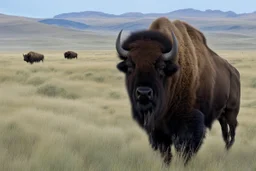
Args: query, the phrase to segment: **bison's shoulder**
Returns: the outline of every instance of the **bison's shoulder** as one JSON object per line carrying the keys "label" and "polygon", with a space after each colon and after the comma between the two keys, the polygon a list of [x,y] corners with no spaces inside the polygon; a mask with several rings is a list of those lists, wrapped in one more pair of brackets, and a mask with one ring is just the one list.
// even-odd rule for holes
{"label": "bison's shoulder", "polygon": [[33,56],[43,56],[43,54],[37,52],[31,51],[28,53],[28,55]]}

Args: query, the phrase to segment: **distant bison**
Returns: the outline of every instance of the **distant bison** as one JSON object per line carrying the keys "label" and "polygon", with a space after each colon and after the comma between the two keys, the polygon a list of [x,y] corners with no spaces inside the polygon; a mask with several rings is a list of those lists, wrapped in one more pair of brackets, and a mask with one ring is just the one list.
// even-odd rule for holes
{"label": "distant bison", "polygon": [[42,54],[31,51],[29,53],[25,54],[23,54],[24,60],[25,61],[28,63],[28,62],[32,64],[35,62],[39,62],[42,61],[43,63],[44,59],[44,55]]}
{"label": "distant bison", "polygon": [[186,165],[192,156],[196,154],[203,142],[205,136],[206,128],[211,128],[214,121],[218,120],[221,126],[223,138],[225,142],[227,151],[232,146],[235,141],[235,134],[238,123],[237,118],[240,108],[240,76],[239,71],[226,60],[222,58],[208,47],[205,36],[198,30],[185,22],[177,20],[172,22],[163,16],[153,22],[148,30],[135,32],[133,33],[121,44],[121,30],[116,40],[116,49],[118,56],[122,61],[117,64],[117,68],[125,74],[125,82],[131,105],[131,109],[133,117],[141,127],[148,135],[150,144],[154,150],[159,150],[163,157],[165,163],[170,164],[172,156],[171,151],[172,144],[174,144],[175,149],[183,155]]}
{"label": "distant bison", "polygon": [[77,59],[78,55],[76,52],[70,51],[68,51],[64,53],[64,58],[70,59],[75,58]]}

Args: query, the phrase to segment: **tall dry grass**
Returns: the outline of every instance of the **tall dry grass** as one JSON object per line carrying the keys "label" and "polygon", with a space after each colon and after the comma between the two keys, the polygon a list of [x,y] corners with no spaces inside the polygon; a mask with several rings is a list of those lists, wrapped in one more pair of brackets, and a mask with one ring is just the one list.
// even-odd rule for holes
{"label": "tall dry grass", "polygon": [[[162,161],[159,154],[151,150],[146,135],[131,118],[129,102],[126,93],[123,74],[116,70],[117,59],[114,51],[79,51],[79,59],[65,60],[62,52],[45,52],[45,62],[31,65],[24,62],[22,58],[22,53],[0,53],[0,171],[14,170],[25,171],[80,171],[89,170],[93,171],[168,170],[162,166]],[[212,131],[208,131],[206,139],[201,149],[186,168],[184,168],[181,161],[175,155],[171,166],[169,170],[180,171],[184,170],[195,171],[201,170],[214,171],[251,171],[256,170],[256,121],[255,117],[256,99],[256,71],[254,73],[256,52],[238,52],[220,51],[219,54],[226,58],[238,68],[241,74],[242,82],[242,97],[241,110],[238,118],[239,124],[237,131],[236,141],[233,147],[228,153],[225,151],[219,124],[215,122]]]}

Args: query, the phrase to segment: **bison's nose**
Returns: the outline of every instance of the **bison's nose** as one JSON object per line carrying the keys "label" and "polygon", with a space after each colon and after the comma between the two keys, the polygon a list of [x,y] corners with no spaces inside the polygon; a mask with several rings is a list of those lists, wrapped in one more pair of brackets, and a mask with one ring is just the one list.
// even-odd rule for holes
{"label": "bison's nose", "polygon": [[138,100],[142,98],[152,99],[153,97],[153,90],[151,88],[147,87],[138,87],[136,90],[136,97]]}

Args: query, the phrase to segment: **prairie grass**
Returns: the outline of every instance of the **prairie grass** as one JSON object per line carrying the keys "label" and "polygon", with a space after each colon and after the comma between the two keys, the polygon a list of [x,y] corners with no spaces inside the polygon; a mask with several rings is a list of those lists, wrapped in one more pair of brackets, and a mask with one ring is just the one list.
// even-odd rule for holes
{"label": "prairie grass", "polygon": [[44,52],[46,58],[44,62],[31,65],[23,61],[22,53],[0,53],[0,171],[7,171],[11,170],[28,171],[118,171],[126,171],[145,170],[149,171],[168,170],[181,171],[185,170],[194,171],[202,170],[213,171],[251,171],[256,170],[256,121],[255,117],[256,105],[256,72],[254,72],[256,52],[250,51],[239,52],[223,51],[217,52],[231,62],[241,72],[242,94],[241,110],[238,118],[239,124],[237,131],[236,141],[233,147],[228,153],[225,151],[219,124],[215,122],[212,130],[208,132],[202,148],[189,164],[187,168],[184,168],[182,162],[175,154],[170,168],[164,168],[159,154],[150,148],[146,134],[141,130],[132,118],[129,103],[124,84],[124,75],[116,70],[118,59],[114,51],[78,51],[79,55],[78,59],[65,60],[61,51]]}

